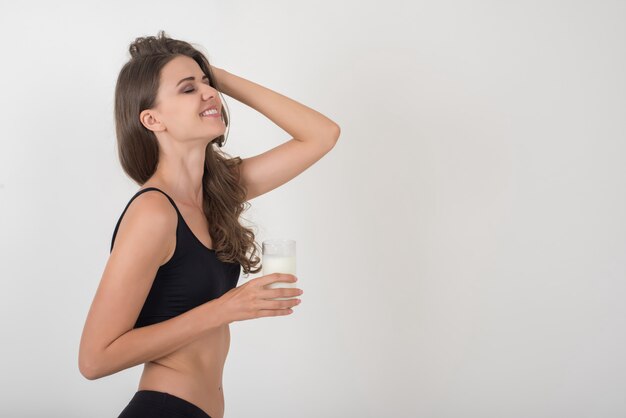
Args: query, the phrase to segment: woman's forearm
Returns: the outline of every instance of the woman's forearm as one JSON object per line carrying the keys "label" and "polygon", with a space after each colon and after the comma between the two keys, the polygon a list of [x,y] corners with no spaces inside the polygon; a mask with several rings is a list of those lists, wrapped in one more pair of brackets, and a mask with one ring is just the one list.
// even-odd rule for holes
{"label": "woman's forearm", "polygon": [[338,135],[339,127],[335,122],[322,114],[292,99],[265,87],[216,67],[211,67],[216,77],[221,92],[257,110],[288,133],[295,139],[303,141],[314,141],[325,140],[330,137],[334,138]]}
{"label": "woman's forearm", "polygon": [[188,344],[206,332],[216,328],[226,323],[222,317],[219,303],[217,299],[201,305],[171,319],[151,325],[130,330],[116,339],[98,355],[91,360],[93,364],[81,366],[81,373],[90,380],[98,379],[146,362],[161,358]]}

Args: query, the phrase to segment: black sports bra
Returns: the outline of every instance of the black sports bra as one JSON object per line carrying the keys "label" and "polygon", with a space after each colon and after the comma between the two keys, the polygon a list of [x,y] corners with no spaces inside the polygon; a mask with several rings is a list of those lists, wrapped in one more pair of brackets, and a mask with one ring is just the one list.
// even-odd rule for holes
{"label": "black sports bra", "polygon": [[140,194],[149,190],[156,190],[164,194],[174,207],[178,215],[178,221],[176,231],[176,245],[174,253],[168,261],[159,267],[148,295],[142,308],[134,328],[150,325],[172,318],[213,299],[218,298],[231,289],[237,286],[241,267],[240,263],[226,263],[218,260],[214,250],[207,247],[195,236],[183,218],[175,203],[166,193],[155,187],[148,187],[138,191],[129,201],[118,221],[113,234],[110,251],[112,251],[116,235],[122,218],[133,200]]}

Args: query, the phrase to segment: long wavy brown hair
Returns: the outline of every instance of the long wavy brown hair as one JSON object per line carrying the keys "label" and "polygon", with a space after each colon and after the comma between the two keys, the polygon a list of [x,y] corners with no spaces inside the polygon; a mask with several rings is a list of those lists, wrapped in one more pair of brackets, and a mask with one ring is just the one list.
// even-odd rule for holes
{"label": "long wavy brown hair", "polygon": [[[155,173],[159,159],[159,148],[155,133],[142,126],[139,116],[143,110],[152,108],[155,104],[162,68],[176,56],[184,55],[194,59],[208,78],[211,86],[221,91],[207,58],[190,43],[170,38],[164,31],[159,31],[157,36],[138,37],[129,46],[131,58],[120,70],[115,90],[114,111],[119,161],[126,174],[141,186]],[[241,213],[249,208],[250,204],[245,200],[247,192],[244,186],[239,183],[241,158],[230,156],[220,149],[227,139],[221,134],[207,145],[202,183],[203,193],[203,209],[209,225],[209,231],[217,257],[223,262],[239,262],[246,275],[260,271],[258,253],[259,248],[252,229],[244,227],[239,221]],[[227,113],[222,109],[222,118],[227,128],[230,122]]]}

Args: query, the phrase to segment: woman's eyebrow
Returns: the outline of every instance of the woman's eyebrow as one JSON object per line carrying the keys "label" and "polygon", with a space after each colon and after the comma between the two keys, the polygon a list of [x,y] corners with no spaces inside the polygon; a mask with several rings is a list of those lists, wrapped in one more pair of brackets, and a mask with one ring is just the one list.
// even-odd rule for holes
{"label": "woman's eyebrow", "polygon": [[[195,77],[192,76],[181,79],[177,84],[176,87],[182,83],[182,82],[186,81],[195,80]],[[201,78],[206,79],[204,78],[208,79],[208,77],[209,76],[205,75]]]}

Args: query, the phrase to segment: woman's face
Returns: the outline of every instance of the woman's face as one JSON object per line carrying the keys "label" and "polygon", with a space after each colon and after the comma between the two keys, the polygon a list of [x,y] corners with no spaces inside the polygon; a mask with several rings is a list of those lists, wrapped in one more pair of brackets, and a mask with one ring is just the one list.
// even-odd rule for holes
{"label": "woman's face", "polygon": [[[221,117],[222,108],[217,89],[209,85],[209,80],[195,60],[186,56],[177,56],[166,64],[162,69],[155,108],[142,112],[142,121],[150,123],[143,112],[150,112],[154,118],[152,128],[157,136],[166,133],[175,140],[182,141],[191,141],[201,139],[207,143],[224,133],[226,127]],[[217,109],[217,114],[201,114],[209,107]]]}

